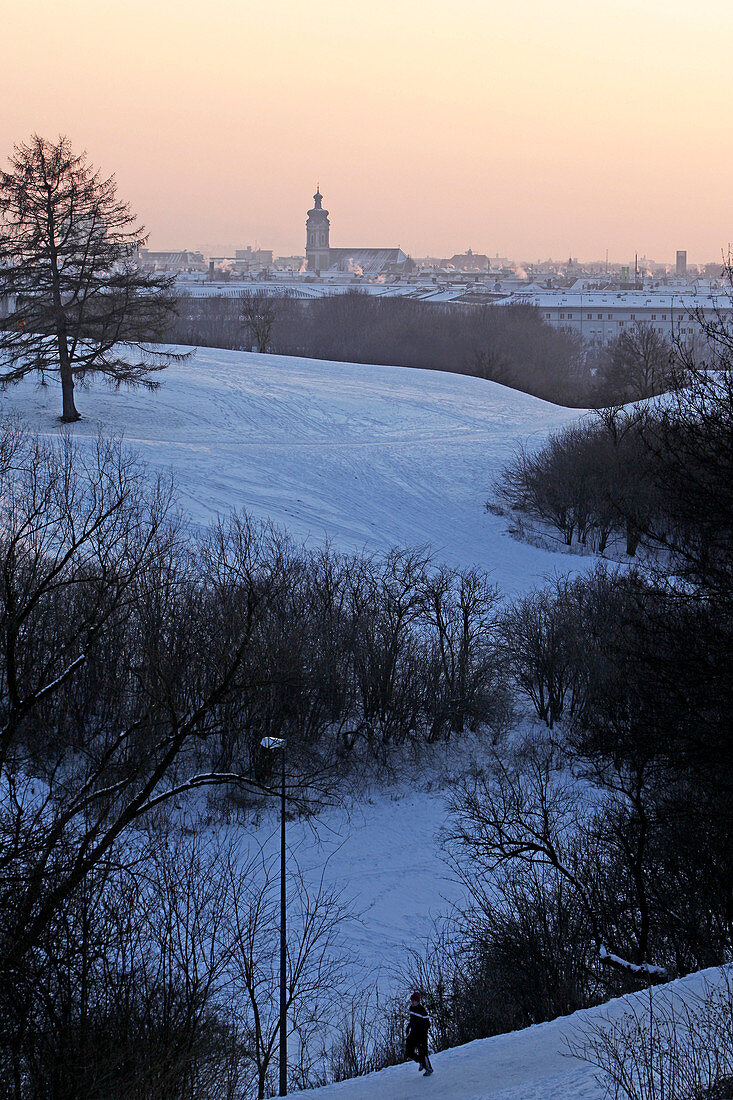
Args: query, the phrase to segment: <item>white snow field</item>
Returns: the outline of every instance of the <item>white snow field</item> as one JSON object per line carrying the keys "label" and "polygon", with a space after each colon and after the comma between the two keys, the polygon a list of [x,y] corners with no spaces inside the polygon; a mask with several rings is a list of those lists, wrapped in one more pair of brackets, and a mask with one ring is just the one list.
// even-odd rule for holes
{"label": "white snow field", "polygon": [[[287,528],[296,539],[316,544],[327,538],[339,549],[385,550],[394,546],[429,546],[438,560],[461,566],[482,566],[506,594],[523,590],[557,570],[567,571],[589,561],[516,542],[506,532],[506,522],[484,510],[492,478],[518,441],[534,435],[539,439],[582,414],[484,380],[426,370],[339,363],[201,348],[186,362],[172,365],[160,375],[158,391],[115,390],[98,381],[76,395],[83,420],[72,428],[78,438],[93,436],[100,424],[106,432],[123,434],[126,442],[154,467],[174,470],[181,504],[197,524],[237,507]],[[33,426],[48,434],[59,432],[60,391],[53,379],[42,389],[30,378],[0,394],[0,410],[21,412]]]}
{"label": "white snow field", "polygon": [[[649,1013],[649,992],[622,997],[602,1005],[523,1030],[497,1036],[431,1055],[434,1075],[424,1079],[414,1063],[401,1064],[370,1075],[298,1094],[316,1100],[603,1100],[608,1095],[592,1066],[567,1054],[565,1039],[576,1039],[584,1025],[593,1024],[609,1027],[631,1009],[644,1020]],[[724,981],[724,970],[711,968],[652,990],[653,1003],[673,1009],[676,1015],[686,1005],[693,1009],[707,988],[718,986]]]}

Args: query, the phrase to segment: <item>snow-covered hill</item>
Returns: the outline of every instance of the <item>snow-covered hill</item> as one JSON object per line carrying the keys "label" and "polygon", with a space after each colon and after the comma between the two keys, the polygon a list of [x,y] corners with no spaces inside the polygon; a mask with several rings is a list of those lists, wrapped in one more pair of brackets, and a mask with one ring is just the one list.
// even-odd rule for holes
{"label": "snow-covered hill", "polygon": [[[294,537],[315,544],[327,538],[340,549],[386,550],[396,545],[429,546],[439,561],[485,568],[506,594],[524,590],[555,571],[581,567],[592,561],[515,542],[506,532],[506,522],[483,509],[493,476],[521,439],[545,434],[582,415],[484,380],[421,370],[336,363],[206,349],[163,372],[157,392],[114,390],[97,382],[77,396],[84,419],[71,429],[80,440],[92,438],[99,428],[118,434],[152,467],[174,471],[180,502],[196,524],[238,507],[286,527]],[[287,843],[309,883],[338,887],[359,918],[342,929],[355,992],[378,981],[381,994],[401,993],[400,969],[410,948],[421,948],[436,918],[464,899],[463,889],[449,874],[439,849],[452,775],[469,767],[471,753],[483,751],[468,738],[445,747],[445,758],[422,761],[420,771],[388,789],[374,790],[358,804],[350,800],[312,821],[289,822]],[[424,1095],[460,1100],[600,1097],[589,1068],[564,1059],[559,1051],[563,1021],[436,1055],[436,1075],[426,1081],[409,1065],[317,1093],[324,1100],[401,1100]],[[42,390],[29,381],[0,394],[0,411],[18,413],[43,434],[59,433],[60,393],[53,383]],[[266,816],[257,829],[246,828],[237,840],[243,864],[260,843],[273,856],[277,850],[276,816]]]}
{"label": "snow-covered hill", "polygon": [[[414,1063],[403,1064],[368,1076],[298,1094],[316,1100],[603,1100],[607,1095],[592,1066],[567,1054],[566,1039],[576,1039],[585,1026],[592,1024],[609,1027],[631,1009],[644,1020],[649,1012],[649,993],[639,993],[620,998],[604,1005],[523,1030],[478,1041],[431,1056],[435,1072],[431,1078],[422,1077]],[[653,1004],[678,1013],[681,1006],[688,1005],[693,1011],[707,987],[721,985],[722,971],[714,967],[653,990]]]}
{"label": "snow-covered hill", "polygon": [[[72,429],[78,437],[94,435],[100,422],[105,431],[119,433],[153,466],[174,470],[182,504],[197,523],[237,506],[288,528],[295,538],[319,542],[327,537],[340,549],[386,549],[396,545],[430,546],[439,559],[455,565],[481,565],[507,593],[524,589],[555,570],[577,566],[580,560],[515,542],[506,534],[504,521],[483,510],[491,480],[518,440],[534,435],[539,438],[581,414],[481,379],[424,370],[348,364],[204,348],[160,375],[161,387],[157,392],[114,390],[97,381],[77,398],[84,419]],[[60,396],[56,383],[40,389],[30,379],[0,395],[0,410],[18,411],[43,432],[57,433]]]}

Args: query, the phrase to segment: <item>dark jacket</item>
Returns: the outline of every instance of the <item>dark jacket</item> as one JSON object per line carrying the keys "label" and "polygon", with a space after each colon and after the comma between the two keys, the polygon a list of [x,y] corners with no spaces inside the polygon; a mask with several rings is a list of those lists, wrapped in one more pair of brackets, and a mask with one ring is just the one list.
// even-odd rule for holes
{"label": "dark jacket", "polygon": [[427,1040],[427,1037],[430,1021],[427,1011],[421,1003],[413,1003],[410,1007],[409,1018],[406,1038],[414,1044],[421,1044]]}

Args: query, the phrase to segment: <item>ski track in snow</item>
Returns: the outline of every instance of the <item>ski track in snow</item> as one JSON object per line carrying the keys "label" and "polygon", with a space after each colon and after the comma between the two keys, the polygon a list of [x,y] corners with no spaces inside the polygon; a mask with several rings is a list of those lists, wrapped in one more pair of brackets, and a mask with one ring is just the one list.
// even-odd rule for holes
{"label": "ski track in snow", "polygon": [[[340,363],[202,348],[183,363],[173,364],[159,376],[160,388],[153,392],[110,389],[99,381],[77,393],[77,405],[85,418],[71,429],[79,439],[94,436],[98,427],[119,434],[153,467],[174,472],[181,506],[195,523],[204,524],[235,507],[287,528],[294,538],[316,546],[328,538],[337,549],[383,551],[395,546],[430,547],[437,559],[456,566],[481,566],[506,593],[520,592],[550,574],[586,568],[590,560],[520,544],[506,534],[506,521],[484,510],[493,477],[520,439],[539,438],[583,415],[485,380],[425,370]],[[0,410],[17,411],[46,435],[59,432],[60,388],[52,382],[42,390],[29,379],[0,394]]]}

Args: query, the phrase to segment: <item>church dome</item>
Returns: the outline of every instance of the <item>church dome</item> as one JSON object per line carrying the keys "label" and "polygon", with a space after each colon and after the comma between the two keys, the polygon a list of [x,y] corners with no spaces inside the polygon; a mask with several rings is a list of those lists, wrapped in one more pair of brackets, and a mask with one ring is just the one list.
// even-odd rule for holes
{"label": "church dome", "polygon": [[312,215],[321,215],[327,218],[329,211],[322,208],[322,200],[323,198],[318,185],[317,190],[313,197],[315,205],[308,213],[309,217]]}

